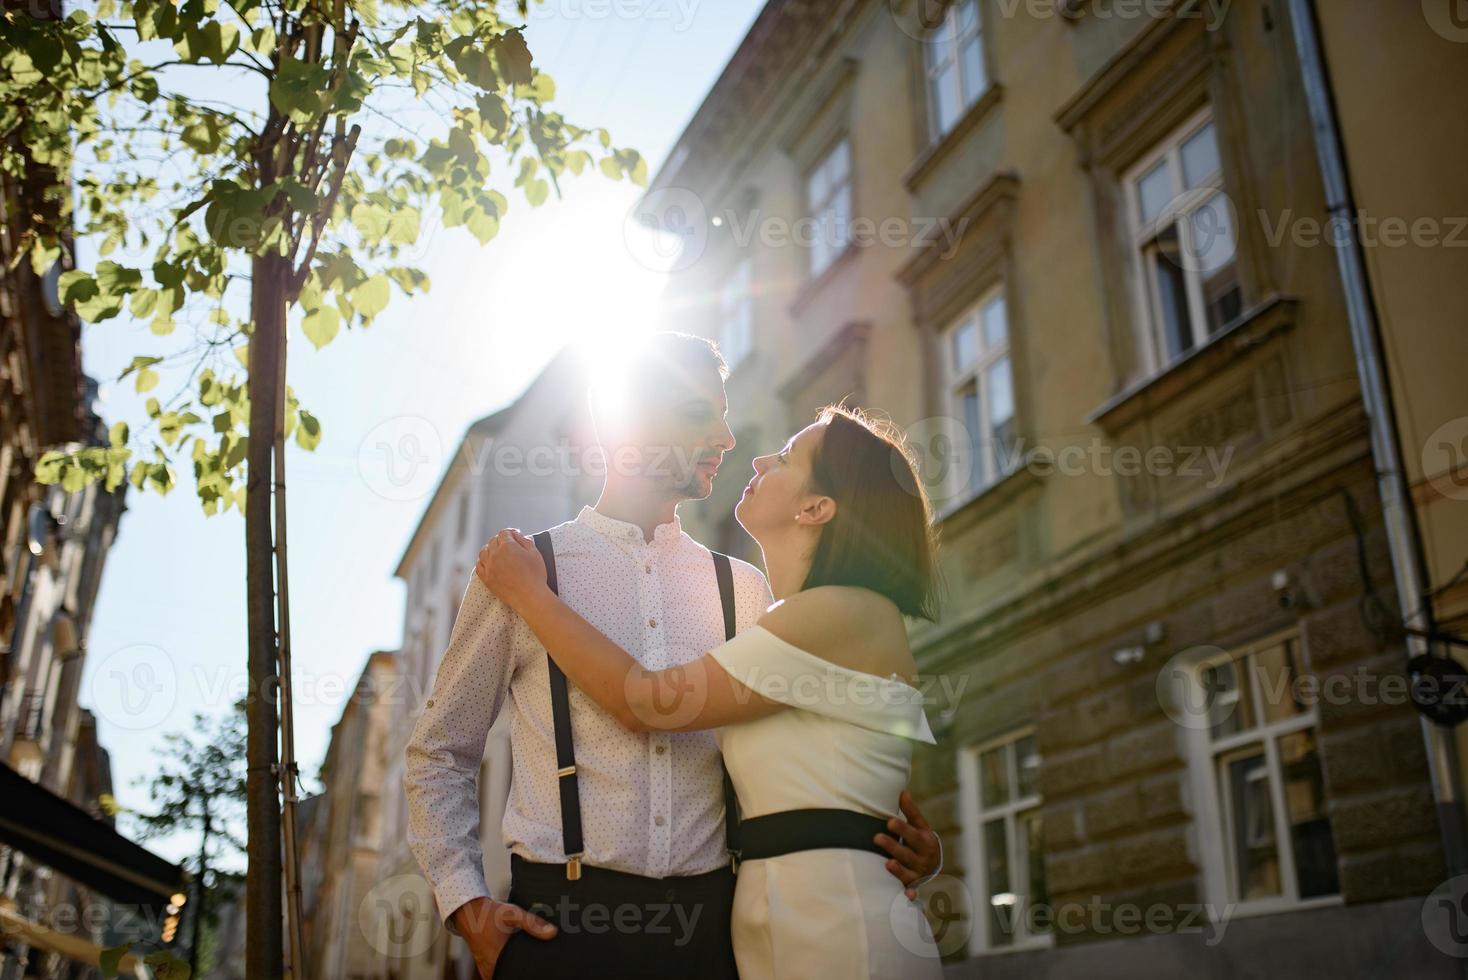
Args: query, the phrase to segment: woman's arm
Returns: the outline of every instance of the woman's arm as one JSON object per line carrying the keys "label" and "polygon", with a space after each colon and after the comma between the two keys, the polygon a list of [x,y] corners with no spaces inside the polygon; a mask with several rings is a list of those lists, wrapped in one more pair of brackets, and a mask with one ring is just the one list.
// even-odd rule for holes
{"label": "woman's arm", "polygon": [[568,678],[630,731],[698,731],[765,716],[785,707],[739,684],[707,653],[689,664],[656,671],[647,669],[572,609],[547,587],[544,562],[532,541],[513,529],[501,532],[481,551],[475,574],[524,620]]}

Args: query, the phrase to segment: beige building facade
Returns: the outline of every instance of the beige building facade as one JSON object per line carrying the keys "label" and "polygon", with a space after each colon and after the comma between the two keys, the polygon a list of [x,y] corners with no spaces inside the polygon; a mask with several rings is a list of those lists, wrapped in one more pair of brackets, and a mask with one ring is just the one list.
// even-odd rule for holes
{"label": "beige building facade", "polygon": [[319,774],[324,791],[302,807],[300,851],[305,976],[368,980],[386,976],[384,964],[388,951],[379,921],[393,896],[384,896],[379,877],[379,860],[384,848],[382,810],[395,692],[396,655],[385,650],[371,654],[336,723]]}
{"label": "beige building facade", "polygon": [[[938,515],[948,596],[941,622],[912,629],[941,744],[917,756],[913,787],[948,842],[947,878],[928,901],[955,976],[1026,977],[1053,968],[1093,976],[1246,975],[1249,969],[1304,976],[1452,975],[1456,966],[1422,924],[1423,899],[1444,881],[1444,853],[1419,718],[1406,693],[1407,653],[1350,322],[1297,44],[1294,5],[1243,0],[1226,4],[769,2],[649,188],[643,219],[701,214],[667,293],[668,324],[718,339],[735,367],[728,384],[737,455],[712,500],[683,512],[703,541],[748,555],[750,545],[730,517],[749,457],[775,449],[822,404],[847,398],[907,425]],[[1447,237],[1455,215],[1468,215],[1461,178],[1464,140],[1443,92],[1462,87],[1468,49],[1415,5],[1313,4],[1360,209],[1409,229],[1402,246],[1365,246],[1421,539],[1446,626],[1461,621],[1462,459],[1433,440],[1462,449],[1465,278]],[[1435,242],[1409,231],[1423,217],[1439,221]]]}

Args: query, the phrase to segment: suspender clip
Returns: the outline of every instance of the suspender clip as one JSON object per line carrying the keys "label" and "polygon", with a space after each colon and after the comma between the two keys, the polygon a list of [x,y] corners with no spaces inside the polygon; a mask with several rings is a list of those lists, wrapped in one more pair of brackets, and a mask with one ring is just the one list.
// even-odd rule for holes
{"label": "suspender clip", "polygon": [[583,852],[579,852],[574,855],[569,855],[566,864],[566,872],[567,880],[574,881],[579,880],[581,876],[581,857]]}
{"label": "suspender clip", "polygon": [[740,858],[740,851],[730,849],[729,852],[731,871],[737,875]]}

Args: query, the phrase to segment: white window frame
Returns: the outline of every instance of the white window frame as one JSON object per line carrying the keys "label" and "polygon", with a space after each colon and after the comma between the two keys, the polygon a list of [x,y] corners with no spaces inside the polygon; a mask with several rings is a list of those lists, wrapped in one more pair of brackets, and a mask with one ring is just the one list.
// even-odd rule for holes
{"label": "white window frame", "polygon": [[720,292],[719,305],[718,346],[731,373],[751,352],[753,344],[753,259],[747,255],[738,261]]}
{"label": "white window frame", "polygon": [[[853,156],[850,135],[844,133],[833,141],[806,175],[804,185],[806,212],[814,225],[809,248],[809,275],[813,280],[825,272],[850,245],[853,214]],[[844,156],[844,170],[837,167],[839,156]]]}
{"label": "white window frame", "polygon": [[[940,333],[944,374],[944,396],[952,417],[962,426],[968,426],[963,409],[962,390],[973,384],[979,404],[979,432],[970,432],[969,457],[959,457],[965,465],[953,466],[945,475],[945,512],[957,507],[999,482],[1011,470],[1002,470],[990,451],[992,424],[987,375],[991,366],[1008,358],[1011,401],[1016,402],[1014,364],[1011,354],[1009,308],[1007,293],[1002,283],[989,288],[962,314],[951,321]],[[1004,305],[1004,337],[1000,343],[988,347],[984,339],[984,313],[997,301]],[[970,323],[975,327],[980,347],[974,360],[968,365],[958,364],[955,340],[959,330]],[[1018,405],[1014,404],[1011,419],[1018,417]],[[974,462],[975,453],[983,461],[976,466]]]}
{"label": "white window frame", "polygon": [[1018,762],[1013,746],[1036,733],[1032,726],[1026,726],[990,740],[965,747],[958,752],[959,801],[965,866],[968,870],[968,893],[976,904],[968,910],[971,929],[967,951],[969,956],[989,955],[1044,948],[1054,945],[1053,931],[1030,935],[1026,929],[1025,903],[1016,907],[1014,940],[1010,945],[994,946],[990,938],[988,910],[980,905],[988,894],[987,867],[983,828],[986,822],[1002,817],[1005,821],[1007,852],[1006,856],[1011,876],[1011,888],[1019,884],[1019,875],[1027,882],[1030,853],[1027,846],[1022,847],[1017,829],[1019,815],[1027,814],[1041,806],[1042,798],[1038,791],[1022,797],[1015,795],[1003,803],[985,807],[982,798],[982,776],[980,760],[985,753],[1008,746],[1006,755],[1007,777],[1013,794],[1018,792]]}
{"label": "white window frame", "polygon": [[[989,69],[985,52],[982,14],[978,0],[955,0],[945,11],[943,21],[931,30],[923,44],[924,86],[927,102],[930,140],[935,143],[943,138],[990,87]],[[935,83],[938,76],[949,67],[953,68],[958,94],[957,110],[953,120],[945,128],[939,114]],[[978,47],[980,77],[976,82],[965,79],[962,56],[964,47],[971,41]],[[973,23],[969,28],[961,27],[961,12],[965,7],[973,10]]]}
{"label": "white window frame", "polygon": [[[1299,898],[1294,852],[1277,743],[1281,738],[1307,729],[1315,733],[1317,752],[1321,752],[1318,710],[1312,705],[1294,717],[1267,723],[1260,713],[1255,727],[1216,739],[1205,724],[1189,729],[1188,750],[1189,782],[1194,798],[1202,802],[1196,822],[1210,915],[1258,915],[1339,905],[1344,901],[1341,893]],[[1279,864],[1281,895],[1245,900],[1237,896],[1230,802],[1220,782],[1218,760],[1262,742],[1266,759],[1275,842]],[[1177,696],[1192,699],[1179,704],[1202,704],[1202,673],[1209,667],[1232,660],[1237,662],[1289,641],[1295,645],[1299,665],[1306,663],[1304,646],[1297,630],[1282,631],[1218,655],[1198,659],[1174,676],[1192,689]],[[1257,709],[1258,680],[1253,670],[1242,671]]]}
{"label": "white window frame", "polygon": [[[1201,272],[1189,262],[1181,268],[1184,280],[1192,347],[1175,358],[1169,356],[1155,272],[1145,253],[1166,227],[1175,225],[1183,254],[1191,254],[1191,223],[1185,219],[1217,194],[1225,194],[1221,165],[1223,145],[1212,106],[1204,106],[1171,132],[1123,174],[1122,186],[1134,305],[1139,318],[1144,360],[1149,374],[1157,374],[1207,344],[1210,338]],[[1184,192],[1182,181],[1181,147],[1208,124],[1212,124],[1220,153],[1220,169],[1202,179],[1197,187]],[[1172,180],[1170,202],[1154,220],[1145,224],[1141,220],[1139,181],[1161,161],[1165,161]],[[1235,221],[1233,263],[1237,274],[1240,229]]]}

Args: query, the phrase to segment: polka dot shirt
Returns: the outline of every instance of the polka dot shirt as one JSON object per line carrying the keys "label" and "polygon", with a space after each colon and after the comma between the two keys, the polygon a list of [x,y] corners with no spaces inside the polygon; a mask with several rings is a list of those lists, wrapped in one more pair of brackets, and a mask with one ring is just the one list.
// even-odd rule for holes
{"label": "polka dot shirt", "polygon": [[[471,574],[442,662],[406,748],[404,785],[408,806],[408,843],[431,885],[444,920],[468,900],[489,894],[482,869],[477,778],[489,729],[506,705],[511,713],[512,784],[502,828],[505,845],[531,861],[565,861],[546,651],[525,623]],[[571,683],[569,698],[587,864],[654,877],[704,873],[725,863],[721,761],[712,731],[630,733]],[[639,528],[584,507],[575,520],[551,529],[561,598],[648,669],[660,669],[692,661],[724,641],[722,608],[710,551],[683,532],[678,518],[657,528],[650,543]],[[751,564],[733,559],[737,630],[748,629],[773,601],[765,576]]]}

